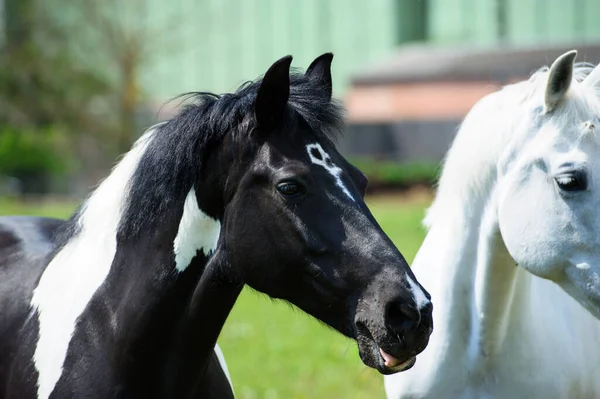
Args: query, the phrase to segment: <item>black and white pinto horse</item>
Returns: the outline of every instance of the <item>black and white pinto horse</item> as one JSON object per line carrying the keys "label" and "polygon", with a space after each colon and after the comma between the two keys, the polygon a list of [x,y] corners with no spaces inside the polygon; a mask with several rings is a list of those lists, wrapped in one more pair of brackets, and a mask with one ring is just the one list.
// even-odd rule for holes
{"label": "black and white pinto horse", "polygon": [[367,179],[335,150],[331,136],[343,128],[341,108],[331,99],[331,54],[324,54],[313,62],[305,74],[290,72],[291,56],[276,61],[261,80],[243,85],[236,93],[219,96],[200,92],[176,117],[147,131],[69,221],[29,217],[0,217],[0,399],[97,398],[224,398],[234,397],[225,365],[215,341],[244,284],[273,297],[285,299],[357,342],[363,362],[385,374],[409,369],[426,345],[432,329],[431,302],[392,242],[381,230],[363,201]]}

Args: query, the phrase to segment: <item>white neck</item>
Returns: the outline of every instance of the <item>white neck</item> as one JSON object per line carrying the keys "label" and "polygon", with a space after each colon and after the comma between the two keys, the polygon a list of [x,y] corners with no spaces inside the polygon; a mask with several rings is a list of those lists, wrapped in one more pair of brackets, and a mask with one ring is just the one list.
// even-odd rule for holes
{"label": "white neck", "polygon": [[[426,350],[438,353],[444,360],[437,363],[434,367],[442,369],[446,367],[445,362],[452,363],[452,359],[467,349],[473,311],[469,305],[473,303],[473,288],[477,255],[476,251],[478,238],[476,229],[468,225],[469,221],[463,214],[458,214],[445,224],[437,224],[431,227],[413,263],[413,271],[420,282],[434,297],[434,330],[429,346]],[[442,344],[444,340],[434,338],[437,337],[452,337],[461,336],[462,339],[452,341],[460,344],[432,349],[431,345]]]}
{"label": "white neck", "polygon": [[471,324],[468,347],[468,355],[473,372],[484,373],[486,362],[501,351],[511,323],[519,313],[528,306],[517,302],[527,300],[527,296],[520,292],[528,289],[524,282],[530,278],[529,274],[517,266],[507,250],[503,241],[498,226],[497,209],[493,200],[485,208],[479,229],[476,262],[471,298],[473,315]]}
{"label": "white neck", "polygon": [[413,269],[419,281],[434,295],[434,334],[445,339],[432,339],[431,345],[441,347],[431,350],[441,356],[436,368],[452,367],[460,357],[475,370],[480,369],[485,361],[500,351],[514,310],[523,307],[515,306],[515,298],[527,298],[518,294],[517,289],[526,289],[527,284],[518,284],[518,279],[530,277],[524,272],[519,270],[505,248],[498,229],[495,204],[482,196],[468,208],[460,207],[448,210],[448,217],[433,223],[413,264]]}

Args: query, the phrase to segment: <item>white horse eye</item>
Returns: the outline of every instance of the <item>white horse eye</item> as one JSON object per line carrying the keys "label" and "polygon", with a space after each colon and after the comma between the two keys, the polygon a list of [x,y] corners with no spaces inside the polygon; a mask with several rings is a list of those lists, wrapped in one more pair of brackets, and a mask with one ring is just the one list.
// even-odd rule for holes
{"label": "white horse eye", "polygon": [[557,185],[561,190],[566,191],[582,191],[587,189],[587,182],[586,175],[582,172],[576,171],[578,172],[570,172],[559,175],[555,177],[555,181]]}

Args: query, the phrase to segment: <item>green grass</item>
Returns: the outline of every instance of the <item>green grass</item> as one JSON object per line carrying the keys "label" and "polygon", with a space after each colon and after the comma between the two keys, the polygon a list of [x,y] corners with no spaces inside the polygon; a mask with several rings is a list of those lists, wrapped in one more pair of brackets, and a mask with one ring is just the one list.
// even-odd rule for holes
{"label": "green grass", "polygon": [[67,218],[73,211],[77,204],[61,202],[19,202],[5,198],[0,197],[0,215],[32,215],[62,218]]}
{"label": "green grass", "polygon": [[429,185],[436,180],[439,174],[440,166],[438,162],[415,162],[403,163],[395,161],[384,161],[358,157],[351,160],[354,166],[360,169],[369,179],[369,185],[371,188],[379,186],[392,186],[409,188],[417,184]]}
{"label": "green grass", "polygon": [[[280,301],[274,301],[250,289],[245,289],[236,304],[224,328],[219,341],[227,360],[238,399],[347,398],[384,398],[382,378],[377,372],[364,366],[359,359],[355,343],[319,323],[305,314]],[[393,240],[410,263],[425,235],[420,224],[427,198],[409,202],[393,197],[383,198],[372,198],[367,201],[372,211],[384,230]],[[33,214],[49,216],[66,217],[73,208],[73,204],[20,204],[0,198],[0,214]]]}

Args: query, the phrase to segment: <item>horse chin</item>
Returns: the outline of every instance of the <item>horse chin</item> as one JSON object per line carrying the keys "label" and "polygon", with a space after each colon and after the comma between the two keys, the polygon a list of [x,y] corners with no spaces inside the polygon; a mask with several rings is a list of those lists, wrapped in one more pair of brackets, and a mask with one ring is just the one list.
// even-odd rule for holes
{"label": "horse chin", "polygon": [[401,372],[408,370],[414,366],[416,362],[416,357],[414,356],[401,363],[391,367],[388,367],[384,365],[383,368],[377,368],[377,369],[380,373],[385,375],[389,375]]}
{"label": "horse chin", "polygon": [[359,329],[356,339],[358,344],[359,351],[359,355],[364,364],[369,367],[375,369],[384,375],[389,375],[408,370],[413,367],[416,362],[416,356],[399,356],[391,355],[384,351],[374,339],[369,331],[365,329]]}

